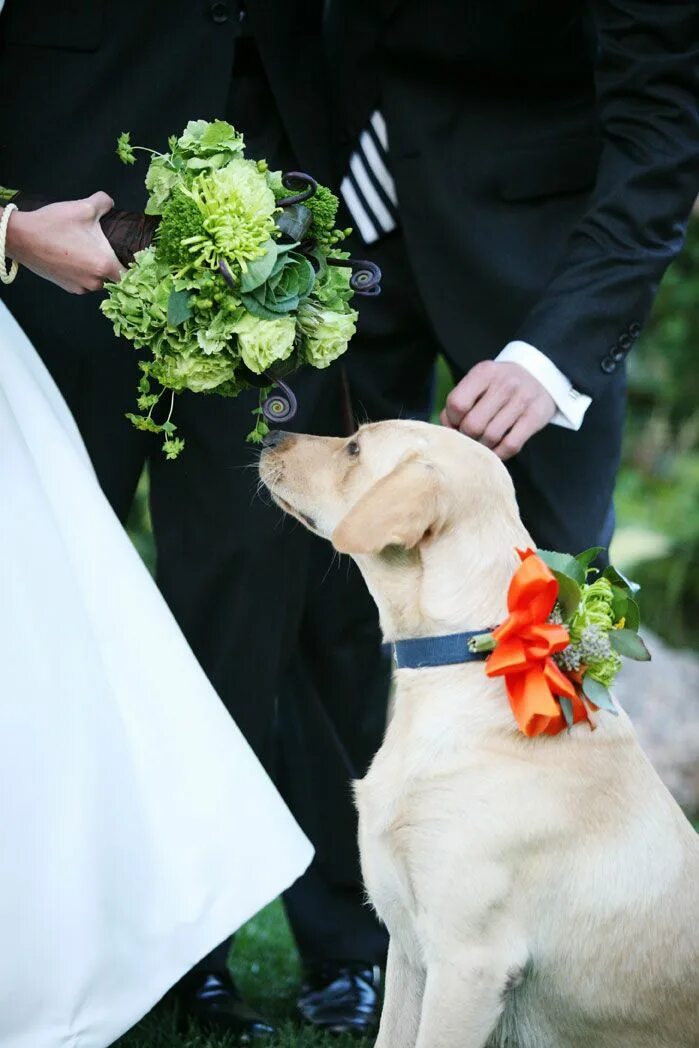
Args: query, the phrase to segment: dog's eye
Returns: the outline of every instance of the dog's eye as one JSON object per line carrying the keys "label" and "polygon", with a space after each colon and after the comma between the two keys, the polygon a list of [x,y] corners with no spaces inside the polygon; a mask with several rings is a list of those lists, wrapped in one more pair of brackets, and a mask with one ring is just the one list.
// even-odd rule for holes
{"label": "dog's eye", "polygon": [[346,451],[348,455],[352,456],[356,456],[360,453],[360,448],[358,442],[353,440],[354,441],[350,441],[346,447]]}

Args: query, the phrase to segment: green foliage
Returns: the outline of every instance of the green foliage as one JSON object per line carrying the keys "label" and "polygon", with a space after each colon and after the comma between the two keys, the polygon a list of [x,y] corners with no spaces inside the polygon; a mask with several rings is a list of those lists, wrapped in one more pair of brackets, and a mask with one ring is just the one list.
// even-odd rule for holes
{"label": "green foliage", "polygon": [[130,132],[124,132],[117,138],[117,156],[126,166],[135,164],[136,158],[134,150],[130,143]]}
{"label": "green foliage", "polygon": [[642,585],[641,599],[645,621],[674,644],[699,644],[699,367],[699,222],[693,220],[685,249],[665,276],[647,332],[630,358],[630,402],[623,463],[616,494],[619,527],[614,558],[627,566]]}

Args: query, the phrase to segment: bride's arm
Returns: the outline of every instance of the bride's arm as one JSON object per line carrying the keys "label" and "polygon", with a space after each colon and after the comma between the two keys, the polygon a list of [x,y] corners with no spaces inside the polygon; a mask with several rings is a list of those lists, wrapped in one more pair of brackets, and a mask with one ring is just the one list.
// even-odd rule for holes
{"label": "bride's arm", "polygon": [[6,251],[8,257],[69,292],[78,294],[101,289],[105,281],[118,279],[123,269],[100,227],[100,219],[115,206],[110,198],[105,192],[98,192],[86,199],[49,204],[34,211],[13,211],[9,218],[7,230]]}

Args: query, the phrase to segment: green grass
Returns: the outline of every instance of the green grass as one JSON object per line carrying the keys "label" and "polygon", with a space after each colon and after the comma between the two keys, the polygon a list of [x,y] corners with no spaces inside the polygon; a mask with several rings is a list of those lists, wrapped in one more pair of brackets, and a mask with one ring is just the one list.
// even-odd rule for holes
{"label": "green grass", "polygon": [[[293,1021],[295,997],[301,976],[298,958],[280,903],[274,903],[241,930],[236,939],[232,960],[232,969],[237,983],[246,1000],[263,1014],[280,1025],[279,1036],[268,1042],[268,1048],[367,1048],[369,1041],[352,1038],[335,1038],[297,1027]],[[231,1038],[206,1035],[193,1026],[185,1035],[178,1032],[175,1006],[167,1001],[158,1006],[136,1027],[118,1042],[118,1048],[234,1048],[235,1042]]]}

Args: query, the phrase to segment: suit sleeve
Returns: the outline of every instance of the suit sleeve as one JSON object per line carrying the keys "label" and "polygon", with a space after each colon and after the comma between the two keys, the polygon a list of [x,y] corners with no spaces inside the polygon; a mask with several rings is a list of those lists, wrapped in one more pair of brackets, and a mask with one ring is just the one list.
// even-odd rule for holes
{"label": "suit sleeve", "polygon": [[699,190],[699,0],[592,0],[597,42],[596,83],[598,115],[603,145],[596,184],[588,210],[572,233],[561,266],[515,336],[544,352],[578,390],[595,398],[603,393],[634,344],[649,313],[660,279],[683,244],[689,212]]}

